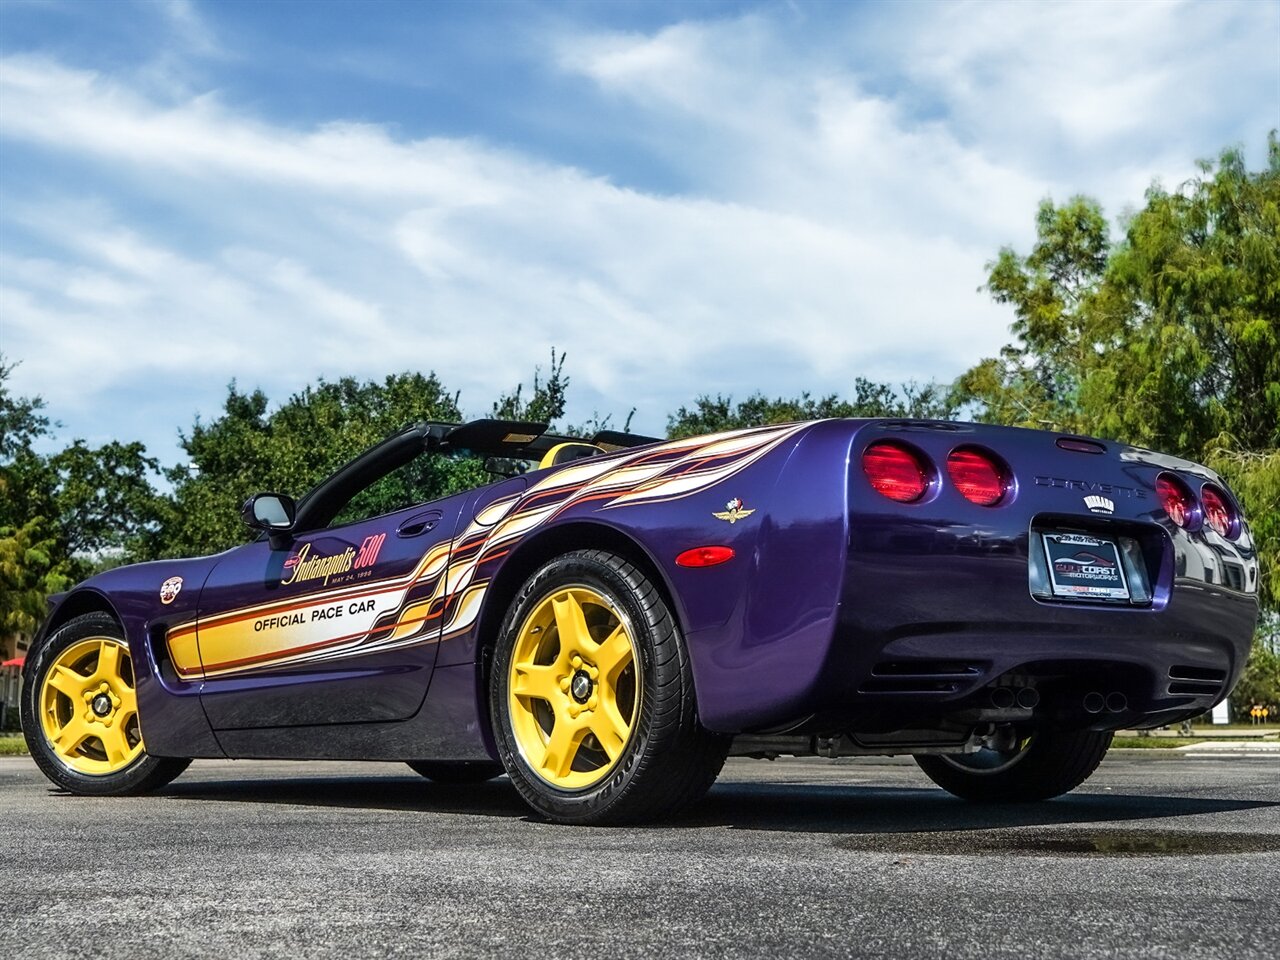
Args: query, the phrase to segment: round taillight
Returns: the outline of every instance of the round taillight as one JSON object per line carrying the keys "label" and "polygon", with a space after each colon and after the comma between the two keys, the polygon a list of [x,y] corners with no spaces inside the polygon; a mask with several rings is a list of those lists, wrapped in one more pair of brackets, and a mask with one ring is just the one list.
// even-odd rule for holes
{"label": "round taillight", "polygon": [[1222,537],[1231,538],[1237,534],[1237,519],[1235,511],[1225,493],[1212,485],[1206,485],[1200,490],[1205,522]]}
{"label": "round taillight", "polygon": [[924,458],[905,445],[890,441],[881,441],[872,444],[864,451],[862,459],[863,470],[872,486],[877,492],[890,499],[900,502],[911,502],[921,499],[929,488],[930,476]]}
{"label": "round taillight", "polygon": [[1157,495],[1171,521],[1179,527],[1190,528],[1194,526],[1197,518],[1196,501],[1189,488],[1178,478],[1172,474],[1163,473],[1157,478],[1156,485]]}
{"label": "round taillight", "polygon": [[994,506],[1004,499],[1010,487],[1010,472],[993,454],[977,448],[962,447],[953,451],[947,458],[947,471],[957,490],[969,501],[984,506]]}

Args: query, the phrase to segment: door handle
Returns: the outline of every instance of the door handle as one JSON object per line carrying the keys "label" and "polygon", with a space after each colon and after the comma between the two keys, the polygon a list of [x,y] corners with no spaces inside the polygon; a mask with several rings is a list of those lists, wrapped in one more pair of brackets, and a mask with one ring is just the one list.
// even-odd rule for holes
{"label": "door handle", "polygon": [[396,535],[401,538],[410,538],[419,536],[432,530],[442,518],[442,513],[438,511],[432,511],[411,517],[400,524],[396,530]]}

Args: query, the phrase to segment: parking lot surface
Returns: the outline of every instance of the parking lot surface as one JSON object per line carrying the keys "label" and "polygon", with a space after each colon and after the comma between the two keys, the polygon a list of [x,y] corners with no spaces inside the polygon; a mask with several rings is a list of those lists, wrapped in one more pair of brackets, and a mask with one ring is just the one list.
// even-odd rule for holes
{"label": "parking lot surface", "polygon": [[709,797],[677,822],[650,827],[597,829],[555,826],[532,819],[505,778],[475,787],[436,786],[397,764],[200,761],[160,795],[124,799],[86,799],[55,793],[28,758],[0,758],[0,904],[0,956],[28,958],[495,956],[601,958],[854,956],[906,958],[1272,958],[1280,941],[1280,755],[1115,750],[1084,788],[1045,804],[977,808],[938,791],[907,759],[730,761]]}

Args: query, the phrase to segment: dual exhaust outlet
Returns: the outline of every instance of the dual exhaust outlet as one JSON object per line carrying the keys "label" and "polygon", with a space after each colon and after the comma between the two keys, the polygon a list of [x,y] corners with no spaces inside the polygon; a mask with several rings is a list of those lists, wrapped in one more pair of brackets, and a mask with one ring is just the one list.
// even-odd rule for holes
{"label": "dual exhaust outlet", "polygon": [[[1010,687],[995,687],[990,694],[990,703],[995,709],[1006,710],[1016,708],[1027,710],[1035,709],[1040,702],[1040,696],[1037,690],[1031,687],[1014,688]],[[1082,705],[1085,711],[1091,714],[1098,714],[1104,711],[1115,714],[1124,712],[1128,707],[1127,697],[1117,690],[1107,694],[1092,690],[1083,697]]]}
{"label": "dual exhaust outlet", "polygon": [[991,705],[996,709],[1005,710],[1016,708],[1027,710],[1033,709],[1040,703],[1040,695],[1036,689],[1029,687],[1016,688],[1008,687],[996,687],[991,691],[990,698]]}
{"label": "dual exhaust outlet", "polygon": [[1091,714],[1097,714],[1105,710],[1110,713],[1120,713],[1125,711],[1128,706],[1127,696],[1117,691],[1105,695],[1100,692],[1094,691],[1085,695],[1082,702],[1084,709]]}

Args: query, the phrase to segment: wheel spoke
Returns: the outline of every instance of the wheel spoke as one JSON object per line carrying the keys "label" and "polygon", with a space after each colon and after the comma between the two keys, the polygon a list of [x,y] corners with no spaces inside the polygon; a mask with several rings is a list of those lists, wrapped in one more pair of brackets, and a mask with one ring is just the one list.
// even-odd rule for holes
{"label": "wheel spoke", "polygon": [[557,669],[555,664],[547,665],[516,663],[514,667],[516,674],[513,680],[512,690],[516,696],[538,698],[553,704],[556,695],[560,692],[557,683]]}
{"label": "wheel spoke", "polygon": [[123,727],[117,722],[110,727],[99,732],[98,736],[107,757],[108,762],[114,765],[123,764],[127,759],[130,749],[125,736]]}
{"label": "wheel spoke", "polygon": [[87,678],[61,664],[54,664],[48,675],[46,682],[55,689],[72,700],[76,707],[81,706],[81,699]]}
{"label": "wheel spoke", "polygon": [[611,709],[605,706],[608,700],[601,702],[601,708],[593,711],[589,728],[594,735],[611,762],[617,758],[625,742],[628,731],[615,707]]}
{"label": "wheel spoke", "polygon": [[595,664],[612,685],[625,668],[631,664],[634,655],[631,643],[624,625],[619,623],[610,635],[602,641],[594,654]]}
{"label": "wheel spoke", "polygon": [[70,755],[92,734],[88,724],[77,711],[66,725],[61,728],[53,744],[58,752],[65,755]]}
{"label": "wheel spoke", "polygon": [[118,642],[104,639],[100,644],[96,674],[103,679],[120,679],[120,658],[121,648]]}
{"label": "wheel spoke", "polygon": [[541,766],[550,776],[563,777],[569,773],[584,731],[575,723],[564,716],[558,714],[550,737],[547,743]]}
{"label": "wheel spoke", "polygon": [[572,592],[566,591],[563,595],[553,600],[554,616],[559,635],[562,655],[568,647],[580,652],[593,646],[581,605]]}
{"label": "wheel spoke", "polygon": [[119,691],[120,695],[120,702],[116,709],[116,716],[122,719],[137,713],[137,703],[136,692],[131,688],[124,688]]}

